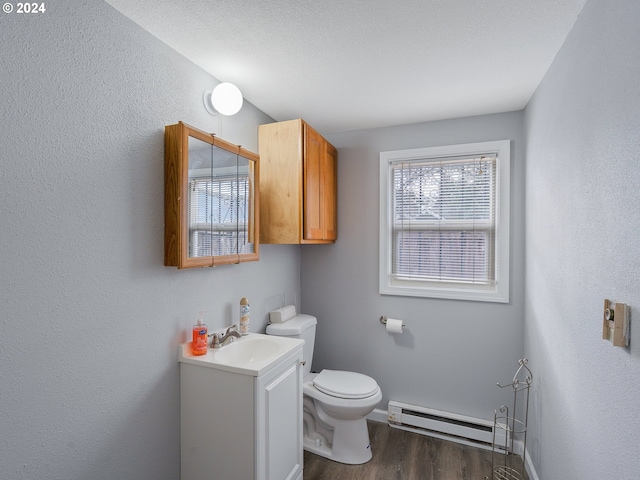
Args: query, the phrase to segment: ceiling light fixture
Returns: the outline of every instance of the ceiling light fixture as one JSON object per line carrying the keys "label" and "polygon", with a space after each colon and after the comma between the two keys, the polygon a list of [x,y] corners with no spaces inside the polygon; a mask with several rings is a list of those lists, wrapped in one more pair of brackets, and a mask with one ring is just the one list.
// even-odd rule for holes
{"label": "ceiling light fixture", "polygon": [[203,95],[203,102],[206,110],[212,115],[219,113],[226,115],[234,115],[241,109],[243,102],[242,92],[232,83],[224,82],[219,84],[212,90],[205,91]]}

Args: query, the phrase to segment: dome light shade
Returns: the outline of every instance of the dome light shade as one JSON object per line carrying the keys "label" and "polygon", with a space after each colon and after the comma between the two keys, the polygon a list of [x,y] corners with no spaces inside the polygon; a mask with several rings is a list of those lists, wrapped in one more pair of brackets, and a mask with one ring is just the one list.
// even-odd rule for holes
{"label": "dome light shade", "polygon": [[241,109],[243,102],[243,97],[238,87],[231,83],[223,82],[216,86],[211,93],[211,102],[214,109],[218,112],[224,115],[234,115]]}

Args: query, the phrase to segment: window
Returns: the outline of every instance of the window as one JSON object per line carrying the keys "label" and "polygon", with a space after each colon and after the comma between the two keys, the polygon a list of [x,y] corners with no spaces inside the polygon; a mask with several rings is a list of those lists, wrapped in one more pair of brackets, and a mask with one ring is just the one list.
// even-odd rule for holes
{"label": "window", "polygon": [[380,152],[380,294],[388,294],[509,303],[509,209],[510,187],[510,142],[506,140],[460,145]]}
{"label": "window", "polygon": [[249,179],[247,175],[238,175],[234,175],[210,177],[196,177],[190,179],[189,187],[191,192],[189,207],[189,221],[190,249],[189,256],[195,257],[208,256],[231,255],[238,253],[253,253],[253,247],[247,237]]}

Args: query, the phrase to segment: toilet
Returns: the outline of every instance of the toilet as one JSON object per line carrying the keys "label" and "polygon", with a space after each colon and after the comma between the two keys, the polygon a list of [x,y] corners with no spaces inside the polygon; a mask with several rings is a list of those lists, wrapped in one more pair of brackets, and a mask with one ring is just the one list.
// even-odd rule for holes
{"label": "toilet", "polygon": [[373,411],[382,398],[381,390],[374,379],[366,375],[354,372],[337,370],[323,370],[318,373],[311,373],[311,369],[317,321],[315,317],[303,314],[295,314],[295,307],[289,306],[270,314],[271,323],[267,326],[266,334],[304,339],[303,354],[304,359],[303,374],[303,445],[305,450],[340,463],[349,464],[360,464],[368,462],[372,457],[366,420],[366,416]]}

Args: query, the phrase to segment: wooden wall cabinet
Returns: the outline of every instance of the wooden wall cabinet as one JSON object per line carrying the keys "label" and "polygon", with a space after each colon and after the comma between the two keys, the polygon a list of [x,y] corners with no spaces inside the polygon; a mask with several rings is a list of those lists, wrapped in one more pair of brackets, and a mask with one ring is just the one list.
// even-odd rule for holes
{"label": "wooden wall cabinet", "polygon": [[260,189],[260,236],[262,243],[277,244],[313,244],[334,243],[337,237],[337,149],[305,122],[300,119],[269,124],[259,126],[259,151],[261,162]]}
{"label": "wooden wall cabinet", "polygon": [[180,122],[165,128],[165,265],[181,268],[205,267],[259,260],[259,195],[258,191],[259,171],[259,156],[210,134]]}

